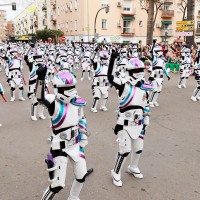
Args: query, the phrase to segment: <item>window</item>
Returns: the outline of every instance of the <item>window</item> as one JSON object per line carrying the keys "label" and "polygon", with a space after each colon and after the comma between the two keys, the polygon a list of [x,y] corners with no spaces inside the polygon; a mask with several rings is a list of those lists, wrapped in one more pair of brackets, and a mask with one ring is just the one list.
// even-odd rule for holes
{"label": "window", "polygon": [[78,4],[77,0],[75,0],[74,5],[75,10],[77,10]]}
{"label": "window", "polygon": [[60,14],[60,10],[58,6],[57,13],[58,17]]}
{"label": "window", "polygon": [[123,11],[128,11],[128,12],[132,11],[132,2],[129,0],[125,0],[123,4]]}
{"label": "window", "polygon": [[102,29],[107,29],[107,19],[102,19]]}
{"label": "window", "polygon": [[123,23],[123,33],[131,33],[131,21],[124,20]]}
{"label": "window", "polygon": [[200,28],[200,21],[197,21],[197,28]]}
{"label": "window", "polygon": [[142,20],[139,21],[139,26],[142,27]]}
{"label": "window", "polygon": [[73,29],[73,24],[71,20],[70,25],[70,31],[74,30]]}
{"label": "window", "polygon": [[108,4],[108,0],[101,0],[101,4],[102,8],[107,6]]}
{"label": "window", "polygon": [[74,25],[74,30],[77,31],[77,20],[75,20]]}

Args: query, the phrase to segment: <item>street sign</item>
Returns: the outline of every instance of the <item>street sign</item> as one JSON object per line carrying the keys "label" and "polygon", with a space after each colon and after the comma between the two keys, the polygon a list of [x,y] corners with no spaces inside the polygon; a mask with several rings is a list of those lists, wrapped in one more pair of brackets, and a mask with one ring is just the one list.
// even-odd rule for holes
{"label": "street sign", "polygon": [[194,30],[194,26],[187,26],[183,27],[176,27],[176,31],[193,31]]}
{"label": "street sign", "polygon": [[176,36],[193,36],[193,32],[176,32]]}
{"label": "street sign", "polygon": [[190,20],[188,21],[177,21],[176,24],[177,26],[186,25],[194,25],[194,20]]}

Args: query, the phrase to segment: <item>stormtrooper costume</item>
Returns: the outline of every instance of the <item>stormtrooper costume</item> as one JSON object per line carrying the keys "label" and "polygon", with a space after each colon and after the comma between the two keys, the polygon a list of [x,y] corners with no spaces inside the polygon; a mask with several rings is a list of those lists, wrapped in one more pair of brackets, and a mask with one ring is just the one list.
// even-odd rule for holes
{"label": "stormtrooper costume", "polygon": [[114,169],[111,170],[111,175],[114,185],[118,186],[122,186],[121,174],[121,170],[124,163],[126,159],[131,151],[131,160],[127,170],[132,175],[137,178],[144,178],[140,171],[138,167],[139,160],[143,149],[143,141],[145,133],[146,128],[149,124],[149,118],[148,95],[148,91],[151,91],[153,89],[151,85],[144,83],[144,63],[137,58],[133,58],[127,63],[126,68],[126,74],[125,78],[119,78],[112,75],[113,66],[117,55],[116,53],[112,53],[110,62],[108,70],[108,80],[115,88],[119,90],[118,94],[119,96],[119,109],[117,123],[114,130],[115,134],[117,134],[118,138],[117,140],[119,144],[119,150],[117,154]]}
{"label": "stormtrooper costume", "polygon": [[2,71],[2,68],[5,68],[5,59],[6,53],[5,49],[4,44],[0,43],[0,71]]}
{"label": "stormtrooper costume", "polygon": [[[99,52],[99,60],[97,61],[94,59],[96,54],[95,52],[93,55],[93,59],[91,59],[91,60],[93,64],[93,69],[95,70],[95,74],[92,81],[92,85],[93,101],[91,111],[95,113],[97,112],[97,106],[100,99],[101,99],[101,103],[100,110],[105,111],[107,111],[106,103],[108,98],[109,83],[107,77],[108,68],[109,62],[108,58],[109,58],[107,51],[103,50]],[[98,47],[95,51],[96,52],[98,51]]]}
{"label": "stormtrooper costume", "polygon": [[189,48],[183,47],[182,51],[181,49],[182,63],[180,67],[180,77],[178,85],[178,88],[186,88],[186,83],[190,75],[191,71],[192,61],[191,54],[191,50]]}
{"label": "stormtrooper costume", "polygon": [[45,82],[46,68],[40,67],[37,71],[38,78],[37,87],[37,95],[38,101],[44,104],[48,109],[49,114],[51,118],[52,130],[50,156],[48,156],[48,160],[46,161],[48,166],[50,186],[46,190],[43,195],[42,200],[52,200],[55,195],[62,189],[65,187],[65,182],[67,166],[69,160],[73,162],[75,178],[71,188],[70,194],[68,200],[79,200],[79,195],[82,189],[87,173],[86,162],[84,152],[84,147],[88,144],[87,135],[87,126],[86,119],[84,115],[83,108],[86,104],[85,100],[79,97],[75,88],[76,83],[76,79],[71,73],[64,71],[59,72],[54,78],[53,83],[54,89],[55,94],[51,94],[45,95],[44,89],[45,87]]}
{"label": "stormtrooper costume", "polygon": [[88,80],[91,80],[91,73],[90,75],[91,69],[91,62],[90,57],[91,59],[91,53],[90,51],[86,49],[86,51],[83,56],[82,62],[81,66],[82,64],[82,71],[81,80],[85,79],[84,78],[84,76],[87,69],[88,75]]}
{"label": "stormtrooper costume", "polygon": [[[4,90],[2,85],[0,81],[0,95],[3,95],[4,94]],[[2,125],[3,124],[0,124],[0,128]]]}
{"label": "stormtrooper costume", "polygon": [[[39,103],[35,95],[36,89],[36,85],[37,77],[36,72],[39,66],[44,65],[43,57],[39,51],[35,50],[34,50],[30,47],[26,53],[24,57],[24,59],[26,63],[29,68],[29,82],[28,93],[27,95],[30,100],[32,100],[31,107],[31,119],[34,121],[38,120],[37,119],[37,109],[38,111],[38,115],[40,119],[46,119],[46,117],[44,115],[44,106],[40,104]],[[32,55],[31,52],[31,51],[33,51]]]}
{"label": "stormtrooper costume", "polygon": [[11,97],[10,101],[14,101],[15,99],[15,94],[16,84],[19,88],[19,99],[20,101],[24,101],[25,100],[23,96],[24,86],[23,76],[21,70],[22,72],[23,67],[22,65],[22,61],[19,57],[18,59],[18,51],[16,47],[14,47],[10,49],[7,55],[8,55],[7,60],[8,58],[8,64],[5,69],[7,78],[7,83],[8,81],[11,91]]}
{"label": "stormtrooper costume", "polygon": [[153,58],[152,65],[148,70],[150,74],[149,77],[149,81],[153,86],[154,90],[151,92],[149,102],[150,100],[149,104],[151,107],[158,106],[159,106],[158,102],[157,101],[159,96],[161,92],[162,91],[164,74],[165,74],[169,81],[170,79],[170,77],[165,67],[166,60],[163,57],[163,52],[161,47],[159,46],[154,46],[153,49]]}
{"label": "stormtrooper costume", "polygon": [[191,100],[194,101],[200,100],[200,63],[196,65],[194,69],[195,79],[197,82],[197,86],[193,93],[192,97],[191,95]]}

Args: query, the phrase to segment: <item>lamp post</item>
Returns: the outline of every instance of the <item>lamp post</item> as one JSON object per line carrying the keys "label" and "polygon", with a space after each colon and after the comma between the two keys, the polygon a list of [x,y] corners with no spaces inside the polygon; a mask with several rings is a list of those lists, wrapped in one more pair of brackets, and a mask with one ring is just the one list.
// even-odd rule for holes
{"label": "lamp post", "polygon": [[106,9],[106,13],[110,12],[109,11],[109,5],[107,5],[107,6],[102,8],[97,11],[94,23],[94,38],[96,38],[96,22],[98,14],[101,10]]}

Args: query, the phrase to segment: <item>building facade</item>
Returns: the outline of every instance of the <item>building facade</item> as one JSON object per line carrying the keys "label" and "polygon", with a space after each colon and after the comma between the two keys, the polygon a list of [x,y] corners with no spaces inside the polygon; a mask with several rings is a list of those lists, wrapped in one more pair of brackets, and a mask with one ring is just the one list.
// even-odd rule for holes
{"label": "building facade", "polygon": [[15,35],[14,26],[14,22],[12,21],[7,21],[6,30],[6,35],[7,37],[14,36]]}
{"label": "building facade", "polygon": [[[36,0],[24,10],[21,12],[15,20],[15,35],[22,35],[30,33],[34,33],[38,30],[46,29],[59,29],[64,32],[67,41],[68,40],[79,41],[83,39],[85,42],[92,41],[96,37],[100,41],[106,38],[107,41],[112,42],[120,43],[133,42],[137,42],[141,41],[142,45],[146,43],[147,25],[147,12],[144,8],[146,7],[140,2],[144,1],[132,0],[58,0]],[[176,34],[176,22],[183,20],[183,12],[181,11],[180,0],[164,0],[162,6],[158,9],[154,8],[157,13],[154,28],[154,38],[161,42],[172,42],[178,37]],[[200,18],[198,19],[195,15],[196,31],[200,36],[198,32],[200,27]],[[195,7],[195,12],[199,17],[198,7]],[[35,12],[31,11],[31,8],[35,8]],[[109,5],[109,11],[105,8]]]}
{"label": "building facade", "polygon": [[0,41],[5,41],[6,39],[6,11],[4,10],[0,10]]}

